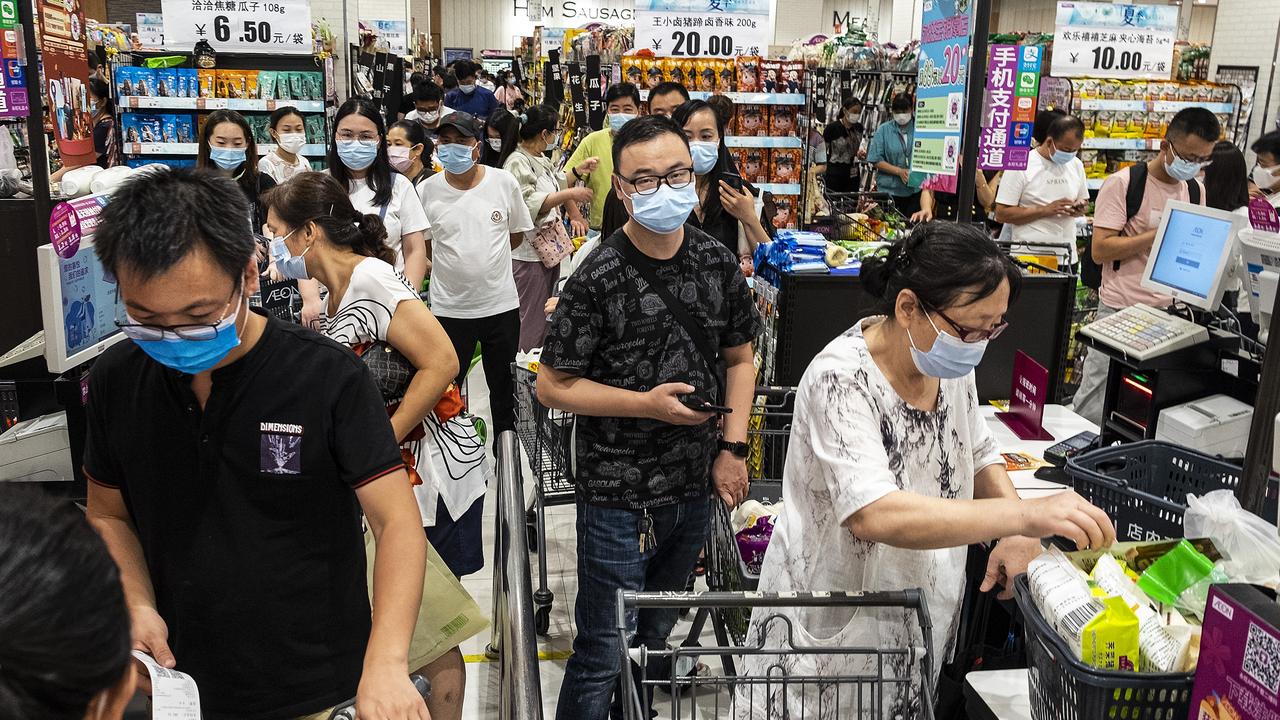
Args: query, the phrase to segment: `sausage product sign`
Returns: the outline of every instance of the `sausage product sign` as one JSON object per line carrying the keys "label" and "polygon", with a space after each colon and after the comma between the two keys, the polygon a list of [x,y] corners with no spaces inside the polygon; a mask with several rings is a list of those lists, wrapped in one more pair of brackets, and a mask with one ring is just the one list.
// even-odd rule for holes
{"label": "sausage product sign", "polygon": [[301,54],[312,54],[311,15],[310,4],[302,0],[162,0],[166,46],[189,48],[200,40],[206,40],[218,51]]}

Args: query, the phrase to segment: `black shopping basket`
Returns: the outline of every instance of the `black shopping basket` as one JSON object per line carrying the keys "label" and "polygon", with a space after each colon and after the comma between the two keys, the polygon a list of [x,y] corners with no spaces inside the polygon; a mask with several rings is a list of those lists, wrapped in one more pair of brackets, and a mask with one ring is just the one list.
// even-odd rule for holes
{"label": "black shopping basket", "polygon": [[1014,590],[1016,600],[1024,619],[1032,720],[1166,719],[1179,720],[1188,716],[1194,673],[1144,673],[1098,670],[1078,660],[1055,630],[1048,625],[1031,597],[1027,577],[1024,573],[1016,578]]}
{"label": "black shopping basket", "polygon": [[1096,450],[1070,459],[1066,467],[1074,490],[1086,500],[1104,511],[1116,525],[1117,538],[1121,541],[1144,541],[1184,537],[1182,528],[1187,494],[1201,495],[1219,489],[1236,490],[1241,481],[1242,468],[1197,452],[1161,441],[1150,440]]}

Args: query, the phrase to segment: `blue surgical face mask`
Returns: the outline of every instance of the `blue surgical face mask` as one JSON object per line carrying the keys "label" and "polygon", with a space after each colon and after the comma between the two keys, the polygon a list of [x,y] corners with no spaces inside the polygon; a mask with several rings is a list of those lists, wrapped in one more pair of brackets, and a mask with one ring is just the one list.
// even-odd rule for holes
{"label": "blue surgical face mask", "polygon": [[925,316],[933,327],[937,336],[929,352],[922,352],[916,346],[907,328],[912,358],[917,368],[924,375],[941,379],[955,379],[963,377],[972,372],[982,359],[988,343],[987,339],[972,343],[967,343],[947,333],[941,331],[926,312]]}
{"label": "blue surgical face mask", "polygon": [[1077,153],[1059,150],[1055,150],[1052,155],[1051,158],[1053,162],[1059,165],[1064,165],[1069,163],[1077,157]]}
{"label": "blue surgical face mask", "polygon": [[232,170],[242,165],[246,162],[247,152],[246,148],[236,148],[210,147],[209,158],[219,167],[224,170]]}
{"label": "blue surgical face mask", "polygon": [[311,248],[307,247],[301,255],[293,256],[286,243],[286,239],[298,231],[296,229],[285,236],[274,238],[270,245],[270,255],[281,275],[288,279],[297,280],[308,280],[310,276],[305,264],[305,256]]}
{"label": "blue surgical face mask", "polygon": [[618,133],[626,123],[638,117],[634,114],[620,113],[610,113],[608,118],[610,129],[613,133]]}
{"label": "blue surgical face mask", "polygon": [[457,87],[465,94],[469,95],[473,93],[476,88],[476,84],[472,83],[473,84],[461,84]]}
{"label": "blue surgical face mask", "polygon": [[336,145],[337,154],[342,163],[350,170],[361,171],[371,166],[377,158],[378,150],[378,142],[367,143],[353,139],[351,140],[337,140]]}
{"label": "blue surgical face mask", "polygon": [[464,174],[471,170],[475,163],[472,146],[453,143],[439,145],[437,149],[437,156],[444,170],[450,174],[459,175]]}
{"label": "blue surgical face mask", "polygon": [[691,141],[690,146],[695,174],[704,175],[711,171],[717,163],[719,158],[719,144],[714,142],[700,141]]}
{"label": "blue surgical face mask", "polygon": [[634,195],[630,197],[633,207],[630,215],[641,225],[652,232],[660,234],[669,234],[682,227],[698,203],[695,183],[691,182],[682,188],[673,188],[664,182],[655,193],[648,195]]}
{"label": "blue surgical face mask", "polygon": [[[230,352],[240,344],[240,338],[236,328],[236,320],[245,297],[241,295],[233,312],[218,323],[215,336],[207,340],[189,340],[167,334],[160,340],[132,340],[147,354],[157,362],[176,371],[191,375],[195,375],[211,369],[224,359]],[[135,320],[126,315],[128,322],[137,324]]]}
{"label": "blue surgical face mask", "polygon": [[1195,178],[1207,163],[1199,163],[1191,162],[1180,157],[1176,153],[1172,153],[1174,157],[1172,163],[1166,163],[1165,168],[1171,177],[1180,182],[1186,182]]}

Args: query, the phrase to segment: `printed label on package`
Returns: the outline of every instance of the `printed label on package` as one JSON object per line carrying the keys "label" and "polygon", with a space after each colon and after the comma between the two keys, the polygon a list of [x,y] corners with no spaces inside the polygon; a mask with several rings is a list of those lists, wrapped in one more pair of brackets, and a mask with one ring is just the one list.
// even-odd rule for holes
{"label": "printed label on package", "polygon": [[734,57],[740,55],[767,55],[773,32],[770,0],[637,0],[635,13],[636,49],[649,49],[658,57]]}
{"label": "printed label on package", "polygon": [[910,170],[917,172],[947,175],[956,175],[964,112],[969,54],[969,38],[973,8],[968,0],[925,0],[922,18],[914,131],[915,137]]}
{"label": "printed label on package", "polygon": [[1172,70],[1173,48],[1178,26],[1179,7],[1175,5],[1128,5],[1092,2],[1058,2],[1051,70],[1054,77],[1088,77],[1169,79]]}
{"label": "printed label on package", "polygon": [[312,54],[311,15],[310,3],[298,0],[161,0],[164,19],[164,37],[167,46],[188,49],[200,40],[206,40],[218,51],[300,54]]}

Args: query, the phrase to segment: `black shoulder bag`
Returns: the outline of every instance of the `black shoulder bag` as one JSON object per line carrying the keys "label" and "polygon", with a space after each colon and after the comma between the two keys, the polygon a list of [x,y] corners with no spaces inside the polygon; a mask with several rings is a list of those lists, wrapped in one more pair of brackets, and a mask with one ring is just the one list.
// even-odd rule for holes
{"label": "black shoulder bag", "polygon": [[684,329],[702,356],[708,370],[716,382],[715,397],[705,399],[714,404],[720,404],[725,400],[724,387],[724,378],[720,368],[719,357],[706,331],[689,313],[685,305],[678,300],[662,280],[658,278],[651,264],[630,241],[623,232],[614,234],[607,242],[620,251],[628,262],[663,302],[672,316]]}

